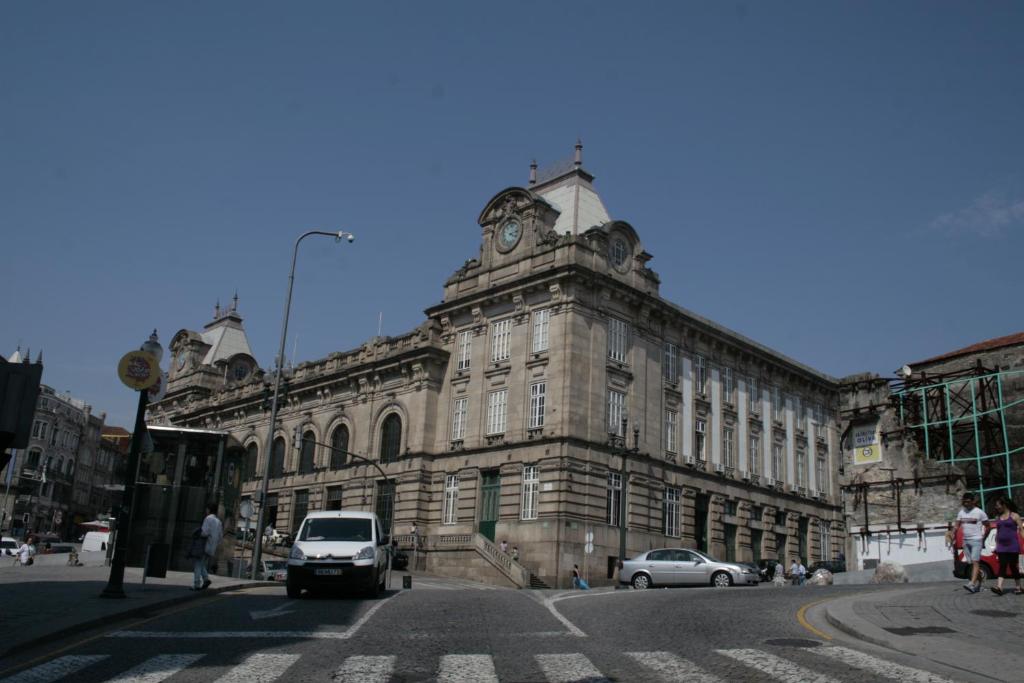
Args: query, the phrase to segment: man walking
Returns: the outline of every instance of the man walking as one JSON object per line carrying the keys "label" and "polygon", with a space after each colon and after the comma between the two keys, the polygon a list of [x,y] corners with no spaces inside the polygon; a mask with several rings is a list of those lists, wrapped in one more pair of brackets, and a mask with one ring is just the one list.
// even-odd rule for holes
{"label": "man walking", "polygon": [[208,514],[203,520],[199,535],[205,541],[202,553],[198,553],[194,561],[194,583],[193,590],[203,590],[208,588],[211,584],[208,574],[208,566],[216,555],[223,533],[222,524],[216,515],[218,507],[216,503],[212,503],[208,505]]}
{"label": "man walking", "polygon": [[981,553],[985,531],[985,523],[988,519],[987,514],[976,506],[974,493],[965,492],[962,497],[962,509],[958,512],[954,532],[958,529],[962,530],[963,551],[965,560],[972,563],[971,580],[964,587],[969,593],[979,593],[981,586],[982,573],[980,565]]}

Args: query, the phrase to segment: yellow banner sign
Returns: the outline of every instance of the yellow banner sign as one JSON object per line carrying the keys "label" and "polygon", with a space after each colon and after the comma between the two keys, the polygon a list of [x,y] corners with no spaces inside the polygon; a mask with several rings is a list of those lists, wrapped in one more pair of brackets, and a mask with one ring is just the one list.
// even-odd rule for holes
{"label": "yellow banner sign", "polygon": [[862,465],[882,462],[882,454],[880,444],[869,444],[871,445],[859,446],[854,449],[854,465]]}

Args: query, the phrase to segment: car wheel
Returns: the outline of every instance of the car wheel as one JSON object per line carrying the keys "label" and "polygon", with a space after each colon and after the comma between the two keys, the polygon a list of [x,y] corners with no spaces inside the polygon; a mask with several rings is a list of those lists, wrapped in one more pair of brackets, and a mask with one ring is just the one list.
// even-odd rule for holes
{"label": "car wheel", "polygon": [[653,585],[649,576],[643,573],[639,573],[633,576],[631,583],[634,589],[641,590],[649,588]]}
{"label": "car wheel", "polygon": [[711,581],[712,585],[718,588],[727,587],[731,586],[733,583],[731,576],[726,572],[720,571],[713,574]]}
{"label": "car wheel", "polygon": [[367,594],[369,598],[378,598],[380,591],[380,581],[375,573],[371,586],[368,590]]}
{"label": "car wheel", "polygon": [[296,599],[300,598],[302,589],[299,585],[292,581],[286,581],[286,590],[288,598],[292,599]]}
{"label": "car wheel", "polygon": [[981,575],[982,580],[989,580],[993,579],[995,575],[990,567],[986,563],[982,562],[980,563]]}

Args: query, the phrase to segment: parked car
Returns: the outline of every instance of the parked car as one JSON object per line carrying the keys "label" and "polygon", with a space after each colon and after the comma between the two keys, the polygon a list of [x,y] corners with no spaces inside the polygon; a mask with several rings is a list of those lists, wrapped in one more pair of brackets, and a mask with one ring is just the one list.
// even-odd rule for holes
{"label": "parked car", "polygon": [[265,559],[261,560],[261,567],[257,574],[257,579],[278,582],[283,582],[287,580],[288,564],[287,560],[282,560]]}
{"label": "parked car", "polygon": [[407,553],[400,550],[396,550],[393,555],[392,560],[392,568],[398,570],[403,570],[407,569],[409,561],[409,557]]}
{"label": "parked car", "polygon": [[3,536],[0,540],[0,555],[4,555],[11,556],[16,554],[17,550],[21,545],[15,538]]}
{"label": "parked car", "polygon": [[93,531],[85,534],[81,550],[84,552],[105,551],[110,540],[110,532]]}
{"label": "parked car", "polygon": [[358,511],[322,511],[308,514],[301,524],[289,554],[286,586],[288,598],[300,598],[302,590],[329,587],[363,589],[370,597],[376,597],[385,587],[390,540],[382,529],[380,521],[375,513]]}
{"label": "parked car", "polygon": [[720,562],[706,553],[691,549],[666,548],[648,551],[624,562],[619,581],[630,584],[637,589],[644,589],[659,585],[712,585],[718,587],[727,587],[735,584],[744,585],[757,585],[759,581],[758,572],[750,566],[733,562]]}
{"label": "parked car", "polygon": [[812,576],[819,569],[825,569],[833,574],[846,572],[846,567],[845,562],[837,560],[832,561],[821,561],[811,564],[807,572],[807,576]]}
{"label": "parked car", "polygon": [[[998,576],[999,566],[998,559],[995,553],[995,543],[996,529],[994,520],[990,520],[985,523],[984,540],[981,553],[981,570],[983,579],[989,579]],[[956,578],[965,579],[971,579],[971,563],[964,558],[962,528],[957,530],[954,541],[954,564],[953,573]],[[1024,549],[1024,534],[1018,539]]]}

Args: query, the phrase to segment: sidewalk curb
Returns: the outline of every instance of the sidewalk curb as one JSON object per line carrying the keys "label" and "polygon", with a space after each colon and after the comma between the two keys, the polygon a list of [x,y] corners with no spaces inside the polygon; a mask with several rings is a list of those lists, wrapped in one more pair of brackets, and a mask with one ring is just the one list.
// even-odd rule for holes
{"label": "sidewalk curb", "polygon": [[108,624],[130,619],[157,610],[164,609],[194,600],[199,600],[222,593],[243,588],[280,586],[282,582],[260,581],[243,584],[234,584],[218,587],[213,587],[201,592],[192,592],[183,586],[185,593],[103,616],[59,629],[50,633],[21,642],[0,651],[0,660],[10,656],[17,652],[34,648],[56,639],[64,638]]}

